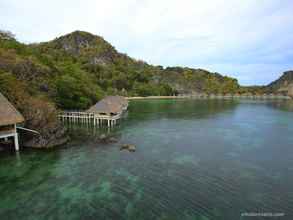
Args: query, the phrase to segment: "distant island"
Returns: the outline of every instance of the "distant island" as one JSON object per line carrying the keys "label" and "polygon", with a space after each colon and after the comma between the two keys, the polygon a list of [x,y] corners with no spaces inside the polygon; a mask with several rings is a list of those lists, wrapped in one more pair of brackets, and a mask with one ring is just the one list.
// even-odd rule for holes
{"label": "distant island", "polygon": [[25,44],[18,42],[10,32],[0,31],[0,92],[8,98],[27,119],[26,126],[39,131],[42,135],[36,143],[46,145],[49,139],[59,138],[65,132],[56,117],[59,109],[86,109],[106,95],[119,95],[128,97],[163,96],[172,96],[196,94],[273,94],[281,93],[293,96],[293,71],[286,71],[282,77],[269,85],[245,87],[240,85],[236,79],[202,69],[196,69],[185,67],[164,67],[151,65],[143,61],[137,60],[119,52],[110,44],[101,37],[82,31],[76,31],[47,42],[32,44]]}

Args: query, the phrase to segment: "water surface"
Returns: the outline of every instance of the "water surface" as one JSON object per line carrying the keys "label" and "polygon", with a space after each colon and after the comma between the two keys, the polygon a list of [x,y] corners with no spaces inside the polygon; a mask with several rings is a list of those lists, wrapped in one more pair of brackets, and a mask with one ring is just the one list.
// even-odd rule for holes
{"label": "water surface", "polygon": [[[283,213],[283,217],[268,218],[289,220],[293,218],[293,103],[286,101],[263,102],[245,101],[226,101],[212,100],[208,101],[190,100],[138,100],[131,102],[128,115],[119,126],[112,130],[104,129],[100,130],[85,126],[69,126],[73,136],[72,141],[64,147],[54,151],[40,151],[24,150],[18,155],[4,153],[0,154],[0,219],[94,219],[173,220],[227,220],[250,219],[268,219],[263,217],[241,217],[241,213]],[[118,139],[118,143],[102,144],[97,142],[97,135],[109,132]],[[120,151],[120,146],[125,143],[137,145],[136,153]]]}

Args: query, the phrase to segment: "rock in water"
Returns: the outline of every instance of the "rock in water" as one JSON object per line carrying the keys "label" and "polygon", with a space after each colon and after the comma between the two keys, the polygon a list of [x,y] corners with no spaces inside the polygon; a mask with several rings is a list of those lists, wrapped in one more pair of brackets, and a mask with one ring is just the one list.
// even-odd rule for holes
{"label": "rock in water", "polygon": [[123,149],[130,151],[131,152],[135,152],[136,150],[136,146],[132,144],[123,144],[120,149],[121,150],[125,150]]}
{"label": "rock in water", "polygon": [[98,137],[97,141],[100,143],[108,143],[108,136],[106,134],[102,134]]}
{"label": "rock in water", "polygon": [[119,138],[120,137],[112,136],[108,135],[108,136],[105,134],[101,134],[96,140],[96,142],[101,143],[107,144],[111,143],[115,143],[119,141],[118,137]]}
{"label": "rock in water", "polygon": [[62,126],[60,125],[53,128],[52,127],[48,133],[49,134],[41,135],[33,135],[33,138],[28,139],[30,140],[25,140],[23,144],[24,147],[37,148],[51,148],[62,145],[69,141],[69,137],[66,133],[66,129]]}
{"label": "rock in water", "polygon": [[118,142],[118,139],[114,137],[110,137],[108,141],[111,143],[115,143]]}
{"label": "rock in water", "polygon": [[128,144],[123,144],[120,149],[121,150],[128,149]]}
{"label": "rock in water", "polygon": [[128,150],[131,152],[135,152],[136,150],[136,146],[134,145],[129,145]]}
{"label": "rock in water", "polygon": [[100,140],[105,140],[107,138],[106,134],[101,134],[99,137]]}

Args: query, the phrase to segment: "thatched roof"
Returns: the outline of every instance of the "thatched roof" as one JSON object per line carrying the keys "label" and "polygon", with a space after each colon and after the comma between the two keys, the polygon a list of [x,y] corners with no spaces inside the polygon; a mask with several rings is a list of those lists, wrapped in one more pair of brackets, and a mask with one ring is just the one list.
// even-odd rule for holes
{"label": "thatched roof", "polygon": [[119,103],[119,104],[124,106],[128,105],[128,103],[127,99],[122,96],[108,96],[103,99],[105,99],[109,101],[110,102]]}
{"label": "thatched roof", "polygon": [[19,113],[11,103],[0,93],[0,126],[3,126],[10,125],[23,122],[24,120],[23,116]]}
{"label": "thatched roof", "polygon": [[118,96],[108,96],[103,99],[90,108],[87,112],[94,113],[100,113],[111,114],[111,113],[115,114],[119,113],[123,111],[123,107],[128,103],[126,99],[124,97]]}

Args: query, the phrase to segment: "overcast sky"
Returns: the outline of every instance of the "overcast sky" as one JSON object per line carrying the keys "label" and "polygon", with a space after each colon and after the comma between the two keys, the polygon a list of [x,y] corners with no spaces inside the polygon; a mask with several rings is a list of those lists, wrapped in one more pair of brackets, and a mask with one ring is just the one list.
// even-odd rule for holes
{"label": "overcast sky", "polygon": [[102,36],[121,52],[126,53],[132,57],[144,60],[152,64],[167,66],[185,66],[197,68],[204,68],[237,78],[242,85],[266,84],[279,77],[282,72],[293,68],[293,0],[287,0],[148,0],[24,0],[0,0],[0,29],[9,30],[16,34],[17,39],[23,42],[38,42],[50,40],[75,30],[84,30]]}

